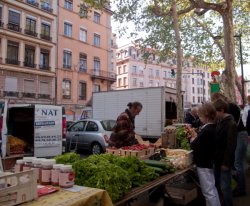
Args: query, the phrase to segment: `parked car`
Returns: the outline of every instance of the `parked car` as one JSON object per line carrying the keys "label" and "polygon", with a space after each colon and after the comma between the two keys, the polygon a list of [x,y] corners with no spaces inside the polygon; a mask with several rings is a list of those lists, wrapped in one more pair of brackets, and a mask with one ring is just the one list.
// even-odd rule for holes
{"label": "parked car", "polygon": [[69,128],[74,122],[75,121],[67,120],[66,123],[66,128]]}
{"label": "parked car", "polygon": [[67,144],[67,151],[77,150],[81,149],[90,151],[93,154],[99,154],[105,152],[108,145],[108,140],[111,134],[113,126],[114,127],[117,121],[113,120],[102,120],[86,119],[82,119],[72,124],[67,130],[66,138]]}

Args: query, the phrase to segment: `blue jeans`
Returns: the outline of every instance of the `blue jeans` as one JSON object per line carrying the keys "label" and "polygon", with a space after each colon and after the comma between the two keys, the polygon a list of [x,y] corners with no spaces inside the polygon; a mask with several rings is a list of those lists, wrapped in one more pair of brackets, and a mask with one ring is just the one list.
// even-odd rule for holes
{"label": "blue jeans", "polygon": [[232,176],[231,173],[231,169],[227,171],[221,171],[220,167],[215,167],[214,174],[215,172],[215,184],[217,189],[219,193],[222,197],[222,205],[225,206],[232,206],[232,197],[231,180]]}
{"label": "blue jeans", "polygon": [[234,165],[237,172],[238,181],[237,190],[238,193],[245,193],[246,191],[246,185],[245,170],[244,166],[246,158],[247,147],[248,141],[248,135],[247,131],[242,131],[238,133],[237,142],[237,146],[235,152],[235,161]]}

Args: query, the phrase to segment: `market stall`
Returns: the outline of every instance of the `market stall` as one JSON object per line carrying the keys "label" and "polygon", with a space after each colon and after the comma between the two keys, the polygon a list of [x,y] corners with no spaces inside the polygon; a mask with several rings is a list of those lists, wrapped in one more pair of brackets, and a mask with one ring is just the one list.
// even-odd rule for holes
{"label": "market stall", "polygon": [[87,206],[98,205],[107,206],[111,206],[113,205],[111,200],[107,192],[104,190],[93,188],[82,187],[81,190],[77,189],[77,190],[73,192],[73,190],[64,190],[62,189],[52,194],[41,197],[40,197],[36,200],[35,200],[22,204],[22,206],[60,206],[83,206],[81,205]]}

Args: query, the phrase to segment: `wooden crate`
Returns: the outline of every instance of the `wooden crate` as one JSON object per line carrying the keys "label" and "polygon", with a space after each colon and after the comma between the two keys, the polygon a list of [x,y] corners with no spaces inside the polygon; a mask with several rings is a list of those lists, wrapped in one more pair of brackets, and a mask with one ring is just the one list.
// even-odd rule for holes
{"label": "wooden crate", "polygon": [[165,197],[165,202],[171,202],[176,204],[185,205],[186,205],[192,201],[196,198],[197,198],[198,194],[197,189],[194,185],[190,185],[189,188],[184,188],[186,187],[180,188],[182,187],[177,187],[170,185],[166,185],[165,190],[166,190]]}
{"label": "wooden crate", "polygon": [[109,153],[120,156],[120,149],[116,149],[106,148],[106,152]]}
{"label": "wooden crate", "polygon": [[34,199],[37,198],[37,181],[34,175],[34,170],[28,170],[30,171],[26,171],[18,173],[5,174],[2,176],[0,176],[0,205],[3,206],[11,206],[23,203]]}

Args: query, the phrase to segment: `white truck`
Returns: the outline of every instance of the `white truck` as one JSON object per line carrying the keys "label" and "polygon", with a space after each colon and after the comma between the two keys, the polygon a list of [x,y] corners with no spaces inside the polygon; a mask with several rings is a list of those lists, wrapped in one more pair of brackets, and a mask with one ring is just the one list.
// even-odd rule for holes
{"label": "white truck", "polygon": [[123,112],[127,107],[127,103],[137,101],[142,102],[143,108],[139,115],[135,119],[135,129],[136,133],[140,135],[144,138],[156,138],[160,137],[163,131],[166,124],[166,120],[169,119],[169,120],[176,119],[176,90],[172,88],[164,87],[151,87],[147,88],[130,89],[122,90],[116,90],[105,92],[101,92],[93,93],[92,107],[93,111],[93,119],[112,119],[116,120],[119,114]]}
{"label": "white truck", "polygon": [[61,106],[48,105],[34,104],[11,104],[7,101],[1,103],[0,108],[0,136],[1,154],[2,158],[11,158],[11,156],[8,152],[8,138],[11,136],[17,137],[27,143],[27,147],[23,155],[39,157],[49,157],[56,156],[62,154],[63,148],[64,137],[66,137],[66,121],[64,108]]}

